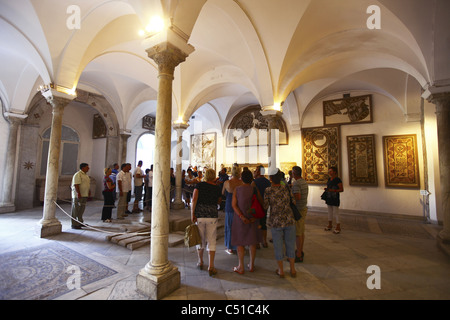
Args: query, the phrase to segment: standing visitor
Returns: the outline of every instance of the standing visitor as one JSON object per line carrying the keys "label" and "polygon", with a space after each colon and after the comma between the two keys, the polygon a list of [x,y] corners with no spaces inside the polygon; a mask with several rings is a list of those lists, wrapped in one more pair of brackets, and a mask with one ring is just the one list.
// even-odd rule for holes
{"label": "standing visitor", "polygon": [[247,213],[251,207],[252,203],[252,197],[255,191],[262,206],[263,200],[256,187],[252,187],[253,174],[248,170],[243,170],[241,174],[243,185],[237,187],[233,193],[232,206],[233,207],[235,216],[233,218],[231,236],[231,244],[237,247],[238,260],[239,264],[233,268],[233,271],[239,274],[244,274],[244,261],[245,247],[249,246],[250,258],[250,262],[248,265],[249,272],[254,272],[254,266],[256,251],[256,247],[261,241],[261,234],[259,228],[259,219],[255,219],[251,215]]}
{"label": "standing visitor", "polygon": [[292,192],[296,201],[296,205],[302,217],[300,220],[296,221],[296,245],[297,249],[296,251],[295,262],[303,262],[304,255],[303,248],[305,236],[305,223],[307,212],[307,208],[308,186],[307,182],[302,178],[302,169],[298,166],[294,166],[292,169],[292,173],[293,177],[292,181]]}
{"label": "standing visitor", "polygon": [[189,167],[187,171],[187,176],[185,176],[185,182],[184,191],[186,206],[189,210],[191,207],[191,199],[195,186],[197,182],[196,178],[193,174],[193,170]]}
{"label": "standing visitor", "polygon": [[103,190],[102,192],[104,200],[104,205],[102,211],[102,215],[101,220],[103,220],[103,222],[111,222],[112,211],[114,204],[114,199],[113,195],[115,192],[116,187],[113,181],[110,177],[112,170],[109,168],[105,168],[104,170],[103,185]]}
{"label": "standing visitor", "polygon": [[207,248],[209,259],[209,265],[208,269],[210,277],[217,273],[214,264],[217,234],[218,214],[217,206],[221,201],[221,189],[215,183],[215,178],[216,174],[214,169],[207,169],[205,176],[205,181],[198,184],[194,190],[192,199],[191,212],[191,219],[193,223],[197,223],[199,231],[202,241],[201,245],[197,246],[198,260],[197,265],[199,269],[203,269],[203,257],[204,249]]}
{"label": "standing visitor", "polygon": [[333,216],[336,220],[336,227],[333,231],[333,233],[338,234],[341,232],[341,227],[339,217],[340,193],[344,191],[342,181],[338,176],[338,171],[336,167],[330,167],[328,171],[329,177],[327,184],[327,188],[323,189],[327,192],[326,195],[326,202],[328,209],[328,224],[325,228],[326,231],[330,231],[332,228]]}
{"label": "standing visitor", "polygon": [[232,224],[234,215],[234,211],[232,205],[232,200],[235,189],[243,184],[242,180],[240,179],[241,175],[241,170],[239,167],[233,166],[231,172],[232,178],[224,182],[223,186],[222,193],[226,199],[225,206],[225,217],[224,236],[224,240],[227,254],[232,254],[236,251],[236,247],[231,244],[231,238]]}
{"label": "standing visitor", "polygon": [[133,176],[134,180],[134,192],[135,198],[132,212],[135,213],[140,213],[142,210],[139,209],[139,202],[140,202],[142,198],[144,179],[144,173],[142,169],[143,161],[139,159],[137,167],[135,168]]}
{"label": "standing visitor", "polygon": [[83,221],[83,216],[85,209],[88,197],[90,196],[90,179],[87,173],[89,170],[89,165],[86,163],[80,163],[80,170],[73,176],[71,185],[72,191],[72,222],[71,227],[74,229],[81,229]]}
{"label": "standing visitor", "polygon": [[119,193],[119,199],[117,207],[117,219],[123,219],[128,216],[125,212],[126,212],[128,205],[128,195],[131,189],[131,179],[132,179],[130,171],[131,169],[131,164],[125,163],[121,165],[121,170],[117,176],[117,182]]}
{"label": "standing visitor", "polygon": [[[264,197],[265,190],[266,188],[271,186],[271,182],[264,176],[265,174],[265,168],[261,165],[259,165],[256,169],[254,173],[254,178],[253,183],[258,189],[262,197]],[[266,211],[266,216],[259,220],[260,222],[260,228],[262,235],[262,245],[265,249],[266,248],[268,247],[267,238],[267,213]]]}
{"label": "standing visitor", "polygon": [[296,277],[295,262],[295,250],[296,236],[295,221],[293,213],[290,207],[291,198],[291,193],[288,187],[281,184],[282,179],[282,175],[280,171],[275,174],[270,176],[271,186],[266,189],[264,197],[264,207],[270,207],[270,214],[267,223],[268,227],[271,228],[275,256],[278,266],[276,273],[280,278],[284,278],[283,261],[285,251],[290,264],[290,271],[291,277]]}

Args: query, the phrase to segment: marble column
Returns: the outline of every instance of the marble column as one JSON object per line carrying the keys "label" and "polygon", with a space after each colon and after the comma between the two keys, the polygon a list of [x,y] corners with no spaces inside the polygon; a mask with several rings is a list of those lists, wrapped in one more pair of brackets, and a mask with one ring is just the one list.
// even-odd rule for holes
{"label": "marble column", "polygon": [[176,158],[176,180],[175,199],[173,205],[173,209],[184,209],[185,205],[182,199],[182,167],[183,149],[182,145],[183,137],[183,133],[190,125],[183,123],[174,123],[173,128],[176,130],[177,134]]}
{"label": "marble column", "polygon": [[131,132],[122,131],[120,135],[119,147],[121,151],[119,161],[119,166],[120,168],[121,164],[125,163],[127,158],[127,142],[131,135]]}
{"label": "marble column", "polygon": [[450,125],[450,92],[440,92],[431,94],[427,99],[436,106],[436,112],[438,136],[439,159],[441,194],[442,198],[443,220],[443,230],[438,235],[438,244],[450,254],[450,179],[449,181],[450,173]]}
{"label": "marble column", "polygon": [[271,175],[277,172],[277,138],[279,133],[277,123],[277,119],[281,116],[282,112],[277,110],[269,109],[265,109],[261,113],[268,121],[268,174]]}
{"label": "marble column", "polygon": [[61,142],[62,128],[62,123],[64,108],[76,97],[67,94],[61,93],[55,90],[51,89],[51,95],[45,95],[47,102],[52,106],[52,120],[48,159],[45,186],[45,193],[43,213],[43,217],[39,222],[36,228],[36,233],[42,238],[61,233],[62,229],[62,225],[55,215],[56,211],[56,206],[54,202],[57,200],[57,196],[59,175],[59,169]]}
{"label": "marble column", "polygon": [[192,46],[188,45],[186,40],[181,38],[169,29],[163,33],[147,39],[144,42],[148,56],[157,63],[159,72],[158,78],[159,82],[157,102],[155,136],[155,145],[152,204],[150,260],[137,276],[136,281],[137,290],[152,299],[160,299],[179,288],[180,284],[180,272],[168,259],[169,216],[170,212],[170,171],[171,149],[172,109],[172,89],[175,67],[185,60],[193,50]]}
{"label": "marble column", "polygon": [[4,170],[3,191],[3,195],[2,200],[0,204],[0,213],[13,212],[15,211],[15,206],[13,196],[13,191],[14,177],[16,157],[17,143],[17,138],[18,130],[22,121],[28,116],[24,115],[21,115],[10,113],[5,114],[9,122],[9,133],[7,145],[7,149],[5,166]]}

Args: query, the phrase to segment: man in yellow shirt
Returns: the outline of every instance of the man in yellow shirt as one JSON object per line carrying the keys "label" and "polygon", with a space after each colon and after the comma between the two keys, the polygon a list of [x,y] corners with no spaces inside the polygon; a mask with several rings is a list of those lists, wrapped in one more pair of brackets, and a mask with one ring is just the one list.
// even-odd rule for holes
{"label": "man in yellow shirt", "polygon": [[90,195],[90,179],[87,173],[89,170],[89,164],[85,163],[80,164],[80,169],[73,177],[71,186],[72,190],[72,229],[81,229],[83,221],[83,215],[87,201],[87,200]]}

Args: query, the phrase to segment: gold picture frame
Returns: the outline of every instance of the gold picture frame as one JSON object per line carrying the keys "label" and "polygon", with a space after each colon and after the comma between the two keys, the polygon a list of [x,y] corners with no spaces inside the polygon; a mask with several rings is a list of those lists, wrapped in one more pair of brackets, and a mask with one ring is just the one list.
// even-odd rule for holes
{"label": "gold picture frame", "polygon": [[349,185],[372,186],[378,186],[376,157],[375,146],[375,134],[370,134],[368,135],[363,135],[347,136],[348,165],[349,169]]}
{"label": "gold picture frame", "polygon": [[420,180],[418,163],[417,140],[416,134],[411,134],[409,135],[403,135],[383,136],[385,183],[386,187],[399,188],[407,188],[420,189]]}
{"label": "gold picture frame", "polygon": [[302,129],[303,153],[303,161],[302,166],[304,179],[311,184],[326,184],[329,177],[328,174],[328,169],[331,167],[337,167],[340,171],[340,129],[339,125],[334,127],[326,127],[306,128]]}

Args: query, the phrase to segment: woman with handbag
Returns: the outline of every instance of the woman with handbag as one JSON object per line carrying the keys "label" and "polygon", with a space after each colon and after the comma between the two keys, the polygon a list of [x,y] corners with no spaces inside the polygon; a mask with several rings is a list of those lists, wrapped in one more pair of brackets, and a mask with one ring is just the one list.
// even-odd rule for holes
{"label": "woman with handbag", "polygon": [[103,220],[103,222],[111,222],[112,210],[114,206],[114,197],[113,193],[114,193],[116,189],[115,190],[116,187],[113,181],[110,177],[112,170],[109,168],[105,168],[104,170],[103,185],[103,190],[102,192],[104,200],[104,205],[102,211],[102,215],[101,220]]}
{"label": "woman with handbag", "polygon": [[270,214],[266,225],[271,229],[275,256],[278,266],[276,273],[280,278],[284,278],[283,262],[284,254],[283,246],[285,247],[287,256],[290,264],[290,271],[291,277],[296,277],[295,260],[296,234],[295,219],[290,204],[296,202],[292,202],[293,197],[289,189],[281,184],[282,175],[281,175],[279,170],[276,174],[270,175],[271,187],[266,188],[264,198],[264,207],[266,208],[270,207]]}
{"label": "woman with handbag", "polygon": [[233,193],[232,206],[235,214],[232,223],[231,244],[237,247],[238,262],[239,262],[238,266],[234,267],[233,271],[239,274],[244,274],[244,262],[245,246],[249,246],[250,252],[250,262],[248,266],[250,272],[254,272],[254,264],[257,244],[262,241],[262,236],[259,228],[259,219],[254,218],[251,213],[252,199],[255,192],[261,204],[264,202],[256,187],[251,186],[253,179],[253,174],[248,170],[244,170],[241,175],[243,185],[237,187]]}
{"label": "woman with handbag", "polygon": [[205,174],[205,180],[197,184],[193,192],[191,208],[191,219],[193,223],[197,223],[199,231],[202,241],[201,245],[197,246],[198,260],[197,267],[202,270],[203,268],[203,255],[205,247],[207,248],[209,259],[209,265],[208,270],[211,277],[217,273],[214,264],[217,234],[218,214],[218,206],[221,202],[221,188],[215,184],[215,170],[211,169],[208,169]]}

